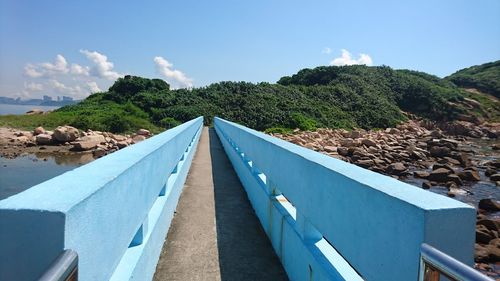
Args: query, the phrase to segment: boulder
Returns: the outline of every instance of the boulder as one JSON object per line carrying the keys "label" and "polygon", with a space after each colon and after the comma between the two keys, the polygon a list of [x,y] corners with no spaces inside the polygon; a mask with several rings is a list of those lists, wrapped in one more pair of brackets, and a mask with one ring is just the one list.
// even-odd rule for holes
{"label": "boulder", "polygon": [[48,134],[38,134],[36,137],[36,143],[39,145],[45,145],[52,144],[52,136]]}
{"label": "boulder", "polygon": [[105,155],[106,155],[106,150],[102,148],[99,147],[93,151],[93,155],[95,158],[99,158]]}
{"label": "boulder", "polygon": [[432,146],[429,151],[431,155],[431,156],[436,157],[442,157],[447,156],[449,155],[451,151],[450,148],[442,146]]}
{"label": "boulder", "polygon": [[43,110],[37,109],[34,109],[27,111],[26,114],[29,115],[43,114],[44,112]]}
{"label": "boulder", "polygon": [[349,152],[348,153],[348,148],[344,147],[338,147],[337,150],[338,154],[342,156],[347,156]]}
{"label": "boulder", "polygon": [[325,152],[329,152],[332,153],[337,152],[337,147],[331,146],[325,146],[324,149]]}
{"label": "boulder", "polygon": [[80,151],[85,151],[90,150],[96,147],[101,143],[105,143],[105,139],[104,136],[100,135],[88,135],[78,139],[74,142],[72,143],[73,145],[73,150]]}
{"label": "boulder", "polygon": [[447,180],[447,181],[452,182],[453,182],[457,185],[459,186],[464,184],[463,183],[461,179],[458,175],[454,174],[449,174]]}
{"label": "boulder", "polygon": [[475,249],[474,254],[475,252],[474,258],[476,262],[487,262],[489,259],[489,253],[488,249],[484,246],[479,244],[475,244]]}
{"label": "boulder", "polygon": [[490,241],[490,242],[487,246],[486,244],[486,248],[488,252],[489,262],[494,263],[499,262],[500,260],[500,245],[499,247],[498,243],[494,244],[491,243],[496,240],[498,239],[494,239]]}
{"label": "boulder", "polygon": [[98,143],[96,144],[106,143],[105,137],[101,135],[89,135],[82,137],[76,140],[79,141],[94,141]]}
{"label": "boulder", "polygon": [[449,176],[452,172],[450,170],[443,168],[439,168],[431,172],[428,178],[431,181],[442,182],[446,182],[448,179],[448,174]]}
{"label": "boulder", "polygon": [[433,186],[432,185],[430,182],[429,182],[423,182],[422,184],[422,188],[424,189],[428,189]]}
{"label": "boulder", "polygon": [[500,169],[500,159],[496,160],[494,160],[487,163],[485,164],[487,165],[498,169],[499,167]]}
{"label": "boulder", "polygon": [[150,135],[150,131],[145,129],[139,129],[136,133],[137,135],[148,136]]}
{"label": "boulder", "polygon": [[430,174],[428,172],[422,171],[415,171],[414,174],[414,176],[418,178],[422,178],[424,179],[428,178]]}
{"label": "boulder", "polygon": [[494,174],[490,176],[490,180],[496,182],[496,181],[500,181],[500,173],[496,173],[498,174]]}
{"label": "boulder", "polygon": [[361,142],[362,144],[367,146],[368,147],[374,147],[378,144],[376,142],[370,139],[361,139]]}
{"label": "boulder", "polygon": [[481,199],[479,202],[478,207],[481,209],[488,211],[494,211],[492,212],[500,211],[500,202],[496,200],[487,198],[489,199]]}
{"label": "boulder", "polygon": [[435,130],[431,132],[431,136],[434,138],[442,138],[443,136],[442,132],[438,130]]}
{"label": "boulder", "polygon": [[363,134],[359,131],[353,131],[351,132],[350,133],[350,138],[351,138],[355,139],[361,137],[362,135]]}
{"label": "boulder", "polygon": [[92,149],[96,147],[98,143],[97,143],[93,141],[80,141],[78,142],[74,142],[73,145],[73,150],[78,151],[87,151]]}
{"label": "boulder", "polygon": [[402,163],[398,162],[389,165],[386,170],[387,173],[395,175],[399,175],[403,174],[407,171],[407,167]]}
{"label": "boulder", "polygon": [[452,167],[446,164],[441,164],[437,163],[432,166],[433,171],[434,170],[436,170],[442,168],[446,169],[452,172],[453,173],[454,171]]}
{"label": "boulder", "polygon": [[114,134],[110,136],[112,137],[111,138],[119,142],[124,141],[128,140],[126,139],[128,138],[122,135]]}
{"label": "boulder", "polygon": [[75,140],[79,137],[79,133],[78,129],[75,128],[70,126],[59,126],[54,130],[53,137],[56,141],[63,142],[70,142]]}
{"label": "boulder", "polygon": [[124,148],[128,146],[128,143],[125,141],[118,141],[116,144],[119,149],[120,149]]}
{"label": "boulder", "polygon": [[388,132],[391,134],[399,134],[401,131],[399,129],[395,128],[390,128]]}
{"label": "boulder", "polygon": [[24,143],[22,144],[29,142],[30,140],[31,139],[26,136],[17,136],[19,137],[15,138],[15,141],[20,143]]}
{"label": "boulder", "polygon": [[137,143],[145,140],[146,139],[145,136],[141,135],[136,135],[132,137],[132,139],[133,143]]}
{"label": "boulder", "polygon": [[474,170],[465,170],[457,174],[462,180],[471,181],[480,181],[480,176],[478,172]]}
{"label": "boulder", "polygon": [[450,139],[441,139],[440,142],[441,143],[449,148],[454,149],[456,149],[460,143],[458,140]]}
{"label": "boulder", "polygon": [[471,166],[471,161],[466,153],[460,153],[455,156],[455,160],[456,158],[464,168],[465,167]]}
{"label": "boulder", "polygon": [[496,170],[494,169],[488,168],[485,170],[485,174],[488,178],[489,177],[494,174],[496,174]]}
{"label": "boulder", "polygon": [[411,151],[411,154],[412,158],[417,159],[426,160],[427,158],[425,154],[425,153],[418,151],[415,150]]}
{"label": "boulder", "polygon": [[479,243],[483,244],[487,244],[495,237],[492,237],[491,233],[485,226],[481,225],[477,225],[476,228],[476,242]]}
{"label": "boulder", "polygon": [[45,133],[45,129],[42,127],[38,127],[34,129],[33,133],[35,136],[40,134],[44,134]]}
{"label": "boulder", "polygon": [[341,146],[348,147],[348,148],[351,147],[359,146],[360,142],[354,141],[353,139],[349,138],[345,139],[341,139],[340,142]]}
{"label": "boulder", "polygon": [[497,221],[489,219],[483,218],[485,219],[482,219],[478,220],[476,224],[485,226],[488,230],[500,231],[500,221]]}
{"label": "boulder", "polygon": [[447,157],[445,157],[443,158],[447,161],[446,162],[452,165],[460,165],[461,163],[460,161],[450,157],[445,156]]}
{"label": "boulder", "polygon": [[354,163],[364,168],[368,168],[374,165],[374,161],[370,159],[366,159],[368,160],[359,160]]}

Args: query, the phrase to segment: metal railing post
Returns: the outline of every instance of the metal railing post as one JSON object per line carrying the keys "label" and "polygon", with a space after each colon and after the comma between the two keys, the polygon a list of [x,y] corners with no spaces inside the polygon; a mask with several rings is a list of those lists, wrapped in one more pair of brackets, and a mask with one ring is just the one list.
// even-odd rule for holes
{"label": "metal railing post", "polygon": [[57,258],[45,272],[39,280],[40,281],[78,281],[78,256],[76,252],[70,249],[66,249],[68,250],[63,251],[61,255]]}
{"label": "metal railing post", "polygon": [[421,245],[421,252],[419,276],[419,281],[439,281],[441,275],[443,275],[450,280],[461,281],[493,281],[493,280],[465,264],[429,245],[425,243]]}

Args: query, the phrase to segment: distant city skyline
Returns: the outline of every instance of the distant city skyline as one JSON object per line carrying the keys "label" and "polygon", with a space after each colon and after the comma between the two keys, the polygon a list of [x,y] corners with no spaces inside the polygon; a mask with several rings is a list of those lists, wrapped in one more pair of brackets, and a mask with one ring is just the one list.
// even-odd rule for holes
{"label": "distant city skyline", "polygon": [[173,88],[198,87],[221,81],[276,82],[280,77],[293,74],[301,69],[325,65],[348,65],[352,64],[387,65],[396,69],[402,68],[422,71],[442,77],[449,75],[462,68],[500,59],[500,1],[493,0],[473,1],[459,0],[425,1],[335,1],[261,0],[244,2],[238,1],[164,1],[156,0],[144,2],[128,1],[66,1],[54,2],[15,0],[0,0],[0,96],[43,99],[43,96],[67,96],[78,100],[87,96],[92,92],[105,91],[119,77],[126,74],[165,79]]}

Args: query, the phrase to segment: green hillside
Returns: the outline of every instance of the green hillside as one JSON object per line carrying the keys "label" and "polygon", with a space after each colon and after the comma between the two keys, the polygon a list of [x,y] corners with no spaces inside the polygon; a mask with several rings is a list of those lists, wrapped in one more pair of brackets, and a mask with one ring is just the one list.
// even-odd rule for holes
{"label": "green hillside", "polygon": [[276,84],[264,83],[222,82],[199,88],[171,90],[168,84],[162,80],[128,76],[118,79],[107,92],[93,94],[79,104],[63,107],[50,114],[35,116],[8,116],[0,117],[0,126],[9,126],[29,128],[41,125],[50,128],[64,123],[83,129],[89,129],[117,132],[132,131],[140,127],[158,131],[202,115],[206,117],[206,123],[210,124],[214,116],[219,116],[259,130],[265,130],[271,128],[300,128],[306,130],[311,130],[318,127],[347,128],[361,127],[366,129],[391,127],[407,119],[405,112],[433,120],[452,120],[464,114],[476,115],[485,118],[500,116],[498,109],[486,100],[477,99],[482,103],[486,103],[490,111],[486,114],[482,108],[469,109],[464,102],[464,97],[475,98],[469,93],[458,87],[448,79],[441,79],[435,76],[420,72],[405,70],[394,70],[387,66],[373,67],[355,65],[342,67],[328,66],[300,70],[296,75],[282,77]]}
{"label": "green hillside", "polygon": [[460,87],[467,88],[473,88],[485,93],[491,94],[497,98],[500,98],[500,60],[497,61],[480,65],[474,66],[460,70],[449,76],[445,78]]}

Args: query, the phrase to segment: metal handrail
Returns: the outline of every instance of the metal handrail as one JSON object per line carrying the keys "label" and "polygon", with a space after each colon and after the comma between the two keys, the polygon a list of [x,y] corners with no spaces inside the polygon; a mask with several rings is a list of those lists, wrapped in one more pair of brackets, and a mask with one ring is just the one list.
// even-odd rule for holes
{"label": "metal handrail", "polygon": [[462,281],[494,281],[494,280],[486,276],[467,265],[427,244],[423,243],[421,246],[421,253],[419,277],[419,281],[439,281],[441,274],[451,280]]}
{"label": "metal handrail", "polygon": [[78,281],[78,256],[76,252],[70,249],[67,249],[56,259],[38,281]]}

